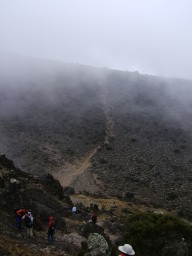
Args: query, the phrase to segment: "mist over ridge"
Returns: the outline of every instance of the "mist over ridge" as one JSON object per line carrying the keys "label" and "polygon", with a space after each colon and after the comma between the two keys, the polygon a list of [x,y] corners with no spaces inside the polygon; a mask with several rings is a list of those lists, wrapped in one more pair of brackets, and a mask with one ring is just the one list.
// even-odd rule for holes
{"label": "mist over ridge", "polygon": [[[43,256],[74,255],[119,255],[122,248],[133,248],[132,254],[139,256],[192,255],[192,107],[192,28],[192,0],[136,0],[132,1],[122,0],[64,0],[20,0],[14,1],[0,0],[0,208],[3,221],[0,225],[0,255]],[[26,218],[30,211],[34,217],[30,224]]]}
{"label": "mist over ridge", "polygon": [[[192,84],[191,80],[164,78],[146,75],[142,75],[137,72],[122,71],[91,67],[78,64],[69,64],[52,61],[46,61],[34,59],[29,61],[25,58],[17,59],[2,66],[0,73],[0,119],[1,123],[0,132],[0,151],[6,154],[21,168],[27,172],[40,175],[48,172],[53,174],[60,181],[63,186],[69,185],[75,188],[76,192],[84,190],[93,193],[102,193],[115,196],[124,196],[129,192],[133,193],[136,202],[169,207],[174,208],[174,202],[168,199],[171,192],[177,193],[179,185],[181,194],[184,193],[182,198],[176,196],[177,208],[185,206],[190,194],[192,176],[191,169],[192,161],[191,154],[192,136],[191,132],[192,124],[191,115],[192,109],[191,98]],[[124,184],[123,192],[113,183]],[[178,186],[178,177],[181,178]],[[89,185],[85,182],[90,179]],[[167,184],[168,179],[171,185]]]}
{"label": "mist over ridge", "polygon": [[91,1],[85,0],[78,2],[74,0],[68,1],[56,1],[51,0],[39,2],[38,0],[28,1],[19,0],[16,2],[1,1],[0,6],[0,30],[1,34],[0,51],[9,53],[46,59],[52,59],[67,62],[79,63],[101,67],[106,66],[113,69],[120,69],[133,71],[137,70],[142,73],[153,74],[162,76],[179,77],[191,79],[191,56],[192,34],[190,24],[192,23],[191,12],[192,2],[188,0],[183,1],[149,0],[139,0],[131,1],[121,0],[117,2],[116,0],[107,1],[95,0]]}

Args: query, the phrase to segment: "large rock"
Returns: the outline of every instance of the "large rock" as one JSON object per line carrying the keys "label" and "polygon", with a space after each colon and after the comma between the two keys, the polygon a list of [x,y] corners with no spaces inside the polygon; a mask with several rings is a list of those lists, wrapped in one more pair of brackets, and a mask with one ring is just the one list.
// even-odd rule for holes
{"label": "large rock", "polygon": [[10,160],[4,155],[6,154],[1,154],[0,157],[0,165],[1,165],[6,168],[11,169],[15,169],[15,167],[13,163],[14,162]]}
{"label": "large rock", "polygon": [[87,242],[89,251],[92,256],[99,255],[108,255],[107,253],[109,248],[108,244],[104,237],[101,235],[97,233],[91,233],[88,238]]}

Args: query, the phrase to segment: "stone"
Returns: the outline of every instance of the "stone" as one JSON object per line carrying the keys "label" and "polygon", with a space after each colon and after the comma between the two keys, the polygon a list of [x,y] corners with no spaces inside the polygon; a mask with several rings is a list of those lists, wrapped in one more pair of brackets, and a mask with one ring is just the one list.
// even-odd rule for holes
{"label": "stone", "polygon": [[106,254],[109,248],[108,244],[104,237],[101,235],[97,233],[91,233],[89,236],[87,241],[88,247],[89,250],[91,255],[93,256]]}

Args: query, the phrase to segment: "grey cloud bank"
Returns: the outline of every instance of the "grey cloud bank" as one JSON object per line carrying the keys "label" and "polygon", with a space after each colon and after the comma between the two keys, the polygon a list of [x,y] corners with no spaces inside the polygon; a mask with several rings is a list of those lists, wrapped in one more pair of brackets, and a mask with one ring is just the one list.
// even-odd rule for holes
{"label": "grey cloud bank", "polygon": [[0,52],[14,53],[22,55],[48,59],[58,60],[66,62],[75,62],[97,66],[105,66],[111,68],[130,70],[137,70],[143,73],[174,77],[192,78],[192,48],[192,31],[191,27],[192,21],[192,2],[188,0],[183,1],[147,0],[139,1],[117,0],[93,1],[83,0],[79,1],[43,0],[24,1],[20,0],[15,1],[11,1],[0,0]]}

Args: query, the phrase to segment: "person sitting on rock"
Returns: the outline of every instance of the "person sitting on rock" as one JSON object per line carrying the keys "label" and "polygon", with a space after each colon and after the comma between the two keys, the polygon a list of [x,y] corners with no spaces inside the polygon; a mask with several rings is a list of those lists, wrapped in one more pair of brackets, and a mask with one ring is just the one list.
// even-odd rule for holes
{"label": "person sitting on rock", "polygon": [[22,219],[25,223],[27,230],[27,234],[29,238],[32,237],[33,237],[33,217],[31,211],[28,211],[23,217]]}
{"label": "person sitting on rock", "polygon": [[54,239],[55,225],[55,221],[53,220],[53,216],[50,216],[49,218],[49,222],[47,227],[48,229],[48,242],[49,244],[53,243]]}
{"label": "person sitting on rock", "polygon": [[121,253],[119,256],[123,256],[128,255],[135,256],[135,252],[130,244],[124,244],[123,246],[119,246],[118,249]]}

